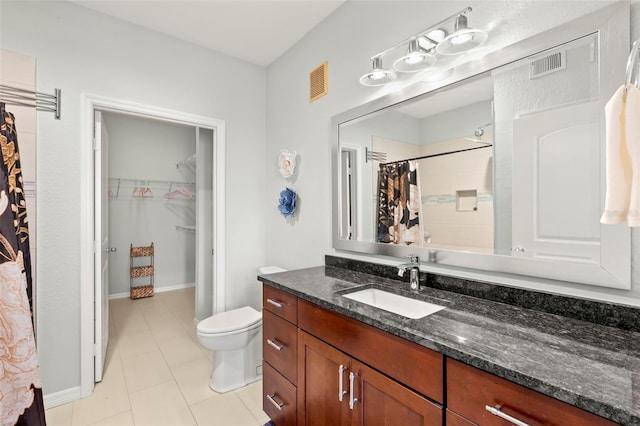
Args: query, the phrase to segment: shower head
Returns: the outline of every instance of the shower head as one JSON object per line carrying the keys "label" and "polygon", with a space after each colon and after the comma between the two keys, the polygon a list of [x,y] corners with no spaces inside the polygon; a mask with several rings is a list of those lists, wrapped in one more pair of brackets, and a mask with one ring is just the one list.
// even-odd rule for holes
{"label": "shower head", "polygon": [[475,138],[472,138],[466,137],[463,139],[478,143],[486,145],[492,145],[492,143],[491,142],[483,141],[482,138],[484,136],[485,132],[484,128],[488,126],[492,125],[492,123],[487,123],[487,124],[480,126],[474,130],[474,134]]}

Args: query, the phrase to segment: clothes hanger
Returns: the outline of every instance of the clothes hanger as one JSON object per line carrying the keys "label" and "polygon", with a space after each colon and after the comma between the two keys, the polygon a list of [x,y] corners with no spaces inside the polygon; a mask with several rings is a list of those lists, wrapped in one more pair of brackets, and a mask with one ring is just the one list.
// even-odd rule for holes
{"label": "clothes hanger", "polygon": [[168,199],[193,199],[194,197],[194,193],[187,189],[182,187],[165,194],[164,197]]}

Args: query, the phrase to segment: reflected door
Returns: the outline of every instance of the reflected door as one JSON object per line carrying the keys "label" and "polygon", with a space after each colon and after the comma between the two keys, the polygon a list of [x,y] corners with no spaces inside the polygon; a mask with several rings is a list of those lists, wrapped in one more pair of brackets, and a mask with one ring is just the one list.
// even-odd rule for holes
{"label": "reflected door", "polygon": [[513,173],[513,254],[522,257],[600,264],[600,174],[599,112],[597,101],[590,101],[533,113],[514,120]]}

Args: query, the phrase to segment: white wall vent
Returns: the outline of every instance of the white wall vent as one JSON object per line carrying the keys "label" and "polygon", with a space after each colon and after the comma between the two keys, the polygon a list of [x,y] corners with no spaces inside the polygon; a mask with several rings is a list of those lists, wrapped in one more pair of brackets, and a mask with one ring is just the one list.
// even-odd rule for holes
{"label": "white wall vent", "polygon": [[566,68],[566,51],[558,51],[543,57],[533,60],[530,65],[530,79],[537,78]]}

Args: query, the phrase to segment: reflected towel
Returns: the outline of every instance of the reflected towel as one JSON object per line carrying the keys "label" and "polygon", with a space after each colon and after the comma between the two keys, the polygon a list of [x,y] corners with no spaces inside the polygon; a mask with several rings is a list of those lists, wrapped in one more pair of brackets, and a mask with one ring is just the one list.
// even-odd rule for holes
{"label": "reflected towel", "polygon": [[[621,86],[607,103],[605,107],[606,129],[606,186],[605,209],[601,219],[601,223],[608,224],[617,224],[628,220],[630,210],[634,211],[635,219],[640,219],[638,215],[640,205],[638,195],[634,196],[635,207],[631,207],[632,193],[640,191],[640,182],[635,185],[635,192],[633,185],[635,168],[636,180],[640,179],[640,157],[638,151],[638,135],[637,127],[640,120],[640,109],[637,102],[639,94],[637,88],[629,85],[627,91],[626,86]],[[633,141],[629,136],[636,137]],[[629,99],[635,100],[630,104]],[[635,124],[636,131],[632,128]],[[632,125],[631,129],[628,123]]]}
{"label": "reflected towel", "polygon": [[629,85],[626,101],[625,116],[625,128],[626,142],[631,164],[632,173],[630,195],[629,210],[627,220],[629,226],[635,227],[640,226],[640,89],[633,85]]}

